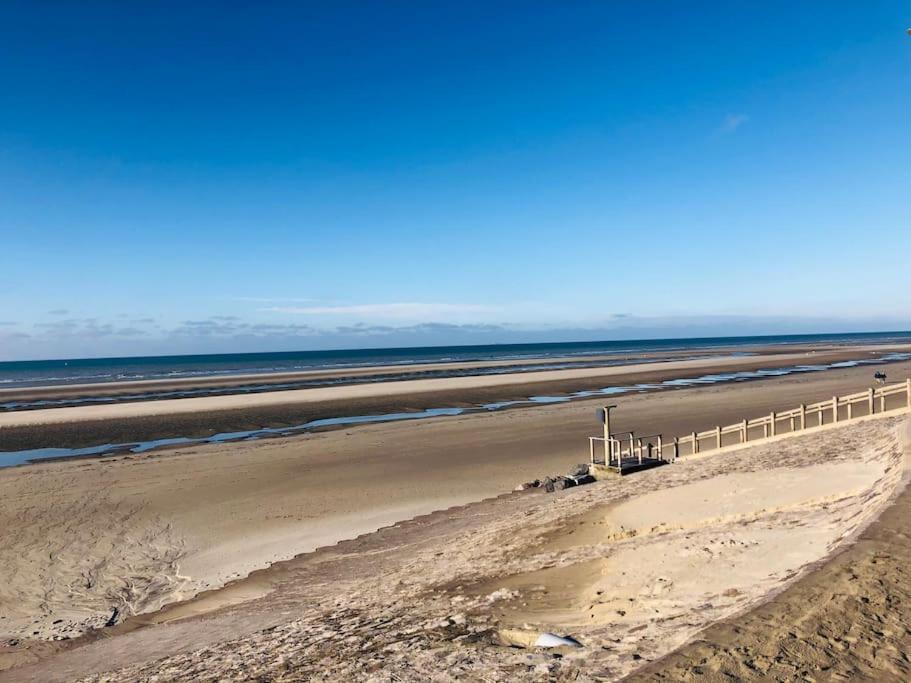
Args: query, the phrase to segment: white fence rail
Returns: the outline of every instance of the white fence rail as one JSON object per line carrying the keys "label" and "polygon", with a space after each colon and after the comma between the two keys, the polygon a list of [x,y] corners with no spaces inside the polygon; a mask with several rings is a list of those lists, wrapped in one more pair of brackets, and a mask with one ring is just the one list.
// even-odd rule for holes
{"label": "white fence rail", "polygon": [[[673,461],[679,457],[742,444],[760,442],[769,438],[907,408],[911,408],[911,378],[901,383],[875,388],[810,404],[752,419],[745,419],[736,423],[669,439],[664,439],[662,435],[638,436],[631,432],[611,433],[609,441],[604,437],[589,437],[591,463],[605,465],[620,472],[626,467],[649,460]],[[596,441],[604,444],[604,461],[599,464],[596,460]]]}

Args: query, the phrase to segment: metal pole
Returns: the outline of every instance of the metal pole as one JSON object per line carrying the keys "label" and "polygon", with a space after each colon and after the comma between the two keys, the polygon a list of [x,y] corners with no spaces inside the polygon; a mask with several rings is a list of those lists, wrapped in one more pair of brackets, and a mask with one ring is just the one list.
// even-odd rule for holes
{"label": "metal pole", "polygon": [[[605,465],[610,466],[613,454],[613,442],[611,439],[610,416],[611,409],[616,407],[616,405],[608,405],[603,407],[604,415],[604,431]],[[620,457],[618,453],[618,459]]]}
{"label": "metal pole", "polygon": [[612,451],[612,445],[610,441],[610,410],[612,406],[603,406],[604,414],[604,437],[605,459],[605,465],[610,466]]}

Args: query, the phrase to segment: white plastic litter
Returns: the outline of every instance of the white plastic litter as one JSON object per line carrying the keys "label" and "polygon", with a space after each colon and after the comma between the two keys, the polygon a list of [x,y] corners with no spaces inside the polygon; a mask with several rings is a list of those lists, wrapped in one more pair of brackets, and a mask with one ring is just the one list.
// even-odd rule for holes
{"label": "white plastic litter", "polygon": [[535,647],[582,647],[580,642],[570,637],[561,637],[549,632],[545,632],[540,634],[535,642]]}

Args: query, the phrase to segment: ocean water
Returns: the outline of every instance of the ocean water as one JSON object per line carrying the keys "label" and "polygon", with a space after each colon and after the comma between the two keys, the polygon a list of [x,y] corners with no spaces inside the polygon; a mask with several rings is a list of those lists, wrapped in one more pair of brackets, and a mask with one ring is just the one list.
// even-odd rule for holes
{"label": "ocean water", "polygon": [[422,363],[503,360],[545,360],[550,358],[592,355],[691,350],[695,352],[714,348],[756,345],[816,344],[820,343],[853,345],[879,342],[902,341],[911,342],[911,332],[862,333],[728,337],[489,345],[424,347],[260,353],[191,355],[115,358],[101,358],[0,362],[0,388],[154,379],[185,378],[240,374],[251,374],[394,365],[405,366]]}

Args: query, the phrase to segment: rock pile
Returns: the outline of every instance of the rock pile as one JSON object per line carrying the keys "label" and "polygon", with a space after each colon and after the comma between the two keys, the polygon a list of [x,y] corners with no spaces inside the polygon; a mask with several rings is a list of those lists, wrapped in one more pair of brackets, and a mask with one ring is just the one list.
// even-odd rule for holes
{"label": "rock pile", "polygon": [[534,488],[540,488],[549,493],[564,489],[595,482],[596,480],[589,472],[589,466],[586,464],[579,464],[574,467],[568,475],[559,475],[552,477],[548,476],[541,480],[536,479],[519,485],[515,490],[522,491]]}

